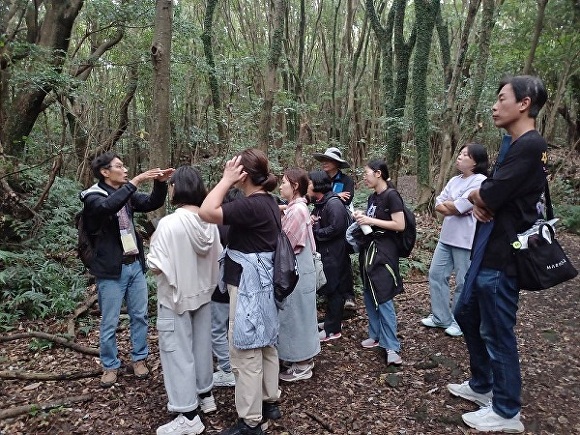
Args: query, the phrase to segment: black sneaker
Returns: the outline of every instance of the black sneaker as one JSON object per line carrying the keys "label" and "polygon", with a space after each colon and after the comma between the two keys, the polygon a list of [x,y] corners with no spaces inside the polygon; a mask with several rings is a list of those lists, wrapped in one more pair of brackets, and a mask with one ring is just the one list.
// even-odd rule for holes
{"label": "black sneaker", "polygon": [[220,435],[263,435],[264,433],[259,423],[256,427],[251,427],[245,423],[243,419],[239,419],[235,425],[228,429],[226,429],[220,432]]}
{"label": "black sneaker", "polygon": [[281,412],[277,403],[273,402],[263,402],[262,413],[263,419],[266,420],[277,420],[281,418],[282,417]]}

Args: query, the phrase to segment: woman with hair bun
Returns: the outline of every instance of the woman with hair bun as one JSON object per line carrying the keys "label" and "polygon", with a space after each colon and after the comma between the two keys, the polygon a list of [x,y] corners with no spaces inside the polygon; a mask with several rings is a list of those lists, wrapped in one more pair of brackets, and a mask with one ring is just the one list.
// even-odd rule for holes
{"label": "woman with hair bun", "polygon": [[[207,222],[228,225],[228,243],[223,254],[220,288],[226,287],[230,297],[229,341],[231,366],[235,377],[235,402],[239,419],[235,425],[221,432],[222,435],[262,434],[262,420],[281,418],[281,414],[277,404],[279,396],[278,384],[279,368],[278,353],[276,347],[279,328],[278,313],[274,297],[273,282],[273,256],[281,226],[279,209],[275,198],[268,193],[277,188],[277,179],[269,170],[269,163],[265,154],[257,149],[246,149],[226,163],[222,178],[209,193],[200,208],[199,215]],[[239,188],[245,196],[228,203],[223,203],[224,196],[232,186]]]}

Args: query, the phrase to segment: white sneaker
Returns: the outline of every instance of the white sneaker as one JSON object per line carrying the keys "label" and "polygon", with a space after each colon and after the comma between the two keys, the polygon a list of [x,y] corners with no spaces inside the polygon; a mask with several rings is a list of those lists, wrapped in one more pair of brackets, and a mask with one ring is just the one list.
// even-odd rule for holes
{"label": "white sneaker", "polygon": [[227,373],[220,369],[213,373],[213,385],[216,387],[235,387],[235,375],[231,372]]}
{"label": "white sneaker", "polygon": [[[284,368],[283,372],[284,371],[291,368],[296,363],[294,362],[283,361],[282,364],[282,365]],[[314,360],[315,359],[311,358],[307,361],[308,368],[311,370],[313,369],[315,365]],[[279,394],[278,399],[280,396],[281,392],[279,392]]]}
{"label": "white sneaker", "polygon": [[425,326],[433,328],[447,328],[446,326],[440,323],[438,323],[434,320],[434,316],[431,312],[428,317],[421,319],[421,323]]}
{"label": "white sneaker", "polygon": [[201,434],[205,429],[205,427],[201,421],[200,416],[195,416],[194,420],[189,420],[180,413],[174,420],[168,423],[157,428],[156,435],[194,435]]}
{"label": "white sneaker", "polygon": [[307,365],[306,368],[299,368],[297,364],[294,363],[290,368],[284,371],[279,374],[279,379],[285,381],[290,382],[309,379],[312,377],[313,373],[310,364]]}
{"label": "white sneaker", "polygon": [[463,421],[469,426],[483,432],[495,432],[518,433],[524,433],[524,426],[520,420],[520,415],[519,411],[513,418],[504,418],[498,415],[493,409],[491,405],[479,409],[480,410],[463,414],[462,417]]}
{"label": "white sneaker", "polygon": [[326,332],[323,328],[323,330],[319,331],[319,338],[321,342],[326,342],[332,340],[341,338],[342,335],[341,332],[326,334]]}
{"label": "white sneaker", "polygon": [[393,350],[387,350],[386,355],[386,360],[387,366],[392,365],[398,366],[402,364],[402,360],[400,356]]}
{"label": "white sneaker", "polygon": [[457,337],[462,336],[463,334],[458,324],[454,321],[453,321],[451,325],[447,328],[445,329],[445,333],[450,336]]}
{"label": "white sneaker", "polygon": [[364,348],[373,348],[379,346],[379,341],[371,338],[367,338],[361,342],[361,346]]}
{"label": "white sneaker", "polygon": [[461,384],[448,384],[447,387],[450,393],[455,396],[461,397],[465,399],[473,402],[480,406],[484,407],[488,406],[491,399],[493,395],[492,391],[484,394],[478,393],[472,390],[469,385],[469,381],[466,381]]}
{"label": "white sneaker", "polygon": [[346,299],[344,305],[344,309],[350,310],[354,310],[356,309],[356,305],[353,299]]}
{"label": "white sneaker", "polygon": [[212,394],[210,396],[202,398],[199,399],[199,404],[201,409],[205,414],[216,411],[217,409],[216,403],[214,398]]}

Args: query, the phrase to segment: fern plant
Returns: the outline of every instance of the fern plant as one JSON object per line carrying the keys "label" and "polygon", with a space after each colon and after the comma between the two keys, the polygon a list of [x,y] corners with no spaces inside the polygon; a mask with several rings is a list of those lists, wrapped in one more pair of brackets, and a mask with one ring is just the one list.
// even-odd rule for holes
{"label": "fern plant", "polygon": [[[76,244],[76,230],[73,223],[73,215],[82,207],[77,195],[81,188],[75,182],[61,178],[57,178],[42,208],[33,219],[19,219],[12,217],[4,222],[10,226],[12,237],[10,244],[6,242],[0,244],[0,329],[7,330],[20,316],[32,319],[65,314],[71,312],[83,296],[86,286],[86,278],[82,273],[83,269],[74,252]],[[45,181],[46,174],[39,170],[30,170],[22,175],[21,183],[34,187],[30,198],[31,203],[39,195]]]}

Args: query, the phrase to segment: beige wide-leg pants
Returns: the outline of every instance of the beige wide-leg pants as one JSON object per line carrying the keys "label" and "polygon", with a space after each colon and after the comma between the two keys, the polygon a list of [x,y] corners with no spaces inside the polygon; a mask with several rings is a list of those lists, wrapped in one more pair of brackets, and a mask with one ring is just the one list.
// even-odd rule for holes
{"label": "beige wide-leg pants", "polygon": [[278,353],[276,348],[272,346],[246,350],[238,349],[233,346],[232,332],[236,307],[238,287],[228,285],[227,287],[230,297],[230,312],[228,334],[231,366],[236,380],[235,391],[235,404],[239,418],[243,418],[247,425],[255,426],[262,421],[262,402],[276,402],[279,397],[278,386],[279,366]]}

